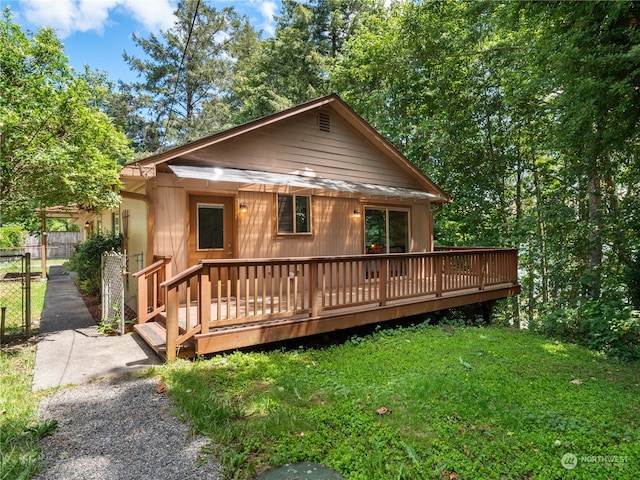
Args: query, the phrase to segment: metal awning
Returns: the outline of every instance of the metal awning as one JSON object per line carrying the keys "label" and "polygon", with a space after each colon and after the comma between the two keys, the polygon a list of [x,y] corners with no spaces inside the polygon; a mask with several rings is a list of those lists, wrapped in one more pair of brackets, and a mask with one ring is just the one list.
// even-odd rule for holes
{"label": "metal awning", "polygon": [[270,172],[219,167],[175,165],[168,165],[175,175],[181,178],[197,179],[210,181],[273,185],[325,190],[368,195],[372,196],[399,197],[411,199],[423,199],[437,202],[447,201],[439,195],[420,190],[401,187],[380,185],[298,175],[274,173]]}

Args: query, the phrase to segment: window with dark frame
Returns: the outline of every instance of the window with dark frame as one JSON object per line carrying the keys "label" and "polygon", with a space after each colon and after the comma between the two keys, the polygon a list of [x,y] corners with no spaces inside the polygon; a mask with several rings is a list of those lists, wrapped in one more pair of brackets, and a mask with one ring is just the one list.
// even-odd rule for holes
{"label": "window with dark frame", "polygon": [[409,251],[409,211],[405,209],[384,207],[365,207],[365,247],[367,253],[404,253]]}
{"label": "window with dark frame", "polygon": [[307,234],[311,233],[311,196],[291,195],[277,194],[277,234]]}

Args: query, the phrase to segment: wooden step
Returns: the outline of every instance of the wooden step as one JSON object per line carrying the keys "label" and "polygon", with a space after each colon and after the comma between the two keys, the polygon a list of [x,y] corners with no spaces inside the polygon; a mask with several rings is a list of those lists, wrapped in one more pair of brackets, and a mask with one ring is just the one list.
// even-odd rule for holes
{"label": "wooden step", "polygon": [[[164,326],[157,322],[147,322],[143,324],[135,324],[134,329],[147,344],[161,357],[166,357],[166,330]],[[189,358],[195,356],[195,347],[193,342],[187,341],[178,347],[177,357],[182,358]]]}

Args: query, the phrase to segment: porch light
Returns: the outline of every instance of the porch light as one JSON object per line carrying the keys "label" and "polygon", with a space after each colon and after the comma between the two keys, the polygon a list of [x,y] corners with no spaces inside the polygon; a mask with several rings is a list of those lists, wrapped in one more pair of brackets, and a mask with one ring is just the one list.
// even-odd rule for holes
{"label": "porch light", "polygon": [[361,217],[361,213],[360,209],[356,208],[353,212],[353,216],[356,218],[360,218]]}
{"label": "porch light", "polygon": [[243,202],[244,203],[240,203],[239,208],[240,213],[247,213],[248,209],[247,204]]}

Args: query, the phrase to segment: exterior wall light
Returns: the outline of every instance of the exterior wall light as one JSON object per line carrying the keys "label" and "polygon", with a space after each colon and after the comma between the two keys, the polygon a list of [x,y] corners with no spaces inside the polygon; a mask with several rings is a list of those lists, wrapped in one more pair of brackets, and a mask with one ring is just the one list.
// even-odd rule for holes
{"label": "exterior wall light", "polygon": [[356,208],[353,212],[353,216],[356,218],[360,218],[361,217],[361,213],[360,209]]}
{"label": "exterior wall light", "polygon": [[239,204],[239,209],[240,213],[247,213],[248,209],[247,204],[243,202]]}

